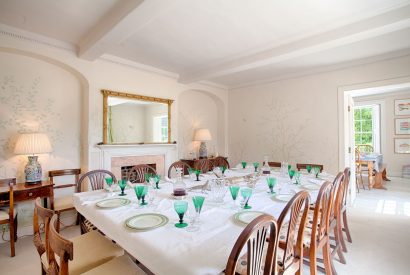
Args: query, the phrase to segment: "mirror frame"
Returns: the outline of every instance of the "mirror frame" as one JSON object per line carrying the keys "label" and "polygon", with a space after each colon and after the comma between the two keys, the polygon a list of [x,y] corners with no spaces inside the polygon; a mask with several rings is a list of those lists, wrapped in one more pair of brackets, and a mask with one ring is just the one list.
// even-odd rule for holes
{"label": "mirror frame", "polygon": [[129,93],[119,92],[103,89],[101,91],[103,95],[103,144],[155,144],[155,142],[151,142],[129,143],[108,143],[108,135],[107,131],[108,127],[108,120],[107,122],[108,114],[108,96],[110,96],[130,99],[133,100],[137,100],[146,101],[150,102],[163,103],[168,105],[168,142],[156,142],[159,144],[167,144],[172,143],[171,140],[171,105],[174,100],[153,97],[134,94]]}

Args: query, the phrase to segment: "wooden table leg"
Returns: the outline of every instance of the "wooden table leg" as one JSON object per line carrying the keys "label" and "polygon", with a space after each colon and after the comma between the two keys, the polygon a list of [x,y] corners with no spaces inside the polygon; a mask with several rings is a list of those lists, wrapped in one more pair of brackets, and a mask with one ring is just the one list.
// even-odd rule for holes
{"label": "wooden table leg", "polygon": [[373,162],[369,161],[367,164],[368,170],[368,185],[370,191],[374,185],[373,168]]}

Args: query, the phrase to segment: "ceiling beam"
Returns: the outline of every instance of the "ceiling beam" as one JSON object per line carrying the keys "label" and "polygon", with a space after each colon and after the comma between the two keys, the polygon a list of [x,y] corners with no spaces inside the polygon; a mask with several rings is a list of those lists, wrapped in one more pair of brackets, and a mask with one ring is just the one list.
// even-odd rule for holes
{"label": "ceiling beam", "polygon": [[249,55],[233,59],[220,62],[195,70],[191,70],[185,73],[180,73],[179,82],[185,84],[203,80],[206,80],[257,68],[277,63],[315,53],[350,44],[361,41],[403,29],[410,28],[410,5],[404,6],[379,15],[329,31],[309,37],[283,45],[269,48],[265,50]]}
{"label": "ceiling beam", "polygon": [[151,0],[147,1],[141,0],[128,0],[126,1],[121,1],[90,30],[84,38],[80,41],[78,55],[81,58],[92,61],[107,53],[111,47],[117,45],[135,33],[140,29],[178,2],[180,0],[171,0],[167,1],[159,0]]}

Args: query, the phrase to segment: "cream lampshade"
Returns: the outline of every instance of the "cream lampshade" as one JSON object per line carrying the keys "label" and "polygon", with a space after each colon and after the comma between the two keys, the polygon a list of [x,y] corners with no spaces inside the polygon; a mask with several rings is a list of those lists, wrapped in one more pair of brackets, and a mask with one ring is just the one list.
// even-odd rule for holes
{"label": "cream lampshade", "polygon": [[211,141],[212,139],[209,129],[203,128],[202,128],[195,130],[194,141],[199,141],[201,142],[199,150],[199,157],[202,158],[206,158],[207,156],[206,140],[207,141]]}
{"label": "cream lampshade", "polygon": [[21,134],[17,140],[14,152],[15,154],[28,155],[28,162],[25,168],[25,175],[27,183],[33,183],[40,182],[42,177],[42,171],[41,166],[38,162],[38,156],[33,156],[36,154],[48,153],[52,151],[52,148],[49,139],[47,135],[43,133],[30,133],[28,134]]}

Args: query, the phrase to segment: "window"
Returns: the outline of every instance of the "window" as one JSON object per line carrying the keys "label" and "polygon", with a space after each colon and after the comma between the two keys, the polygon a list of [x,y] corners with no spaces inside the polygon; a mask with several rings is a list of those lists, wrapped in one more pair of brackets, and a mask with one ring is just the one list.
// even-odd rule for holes
{"label": "window", "polygon": [[153,126],[154,132],[153,130],[154,138],[154,142],[168,142],[168,116],[155,116],[153,122]]}
{"label": "window", "polygon": [[380,152],[380,105],[375,104],[372,105],[355,106],[354,111],[355,135],[355,144],[358,145],[365,144],[373,146],[375,152]]}

